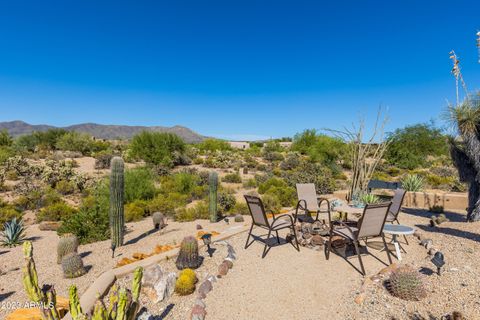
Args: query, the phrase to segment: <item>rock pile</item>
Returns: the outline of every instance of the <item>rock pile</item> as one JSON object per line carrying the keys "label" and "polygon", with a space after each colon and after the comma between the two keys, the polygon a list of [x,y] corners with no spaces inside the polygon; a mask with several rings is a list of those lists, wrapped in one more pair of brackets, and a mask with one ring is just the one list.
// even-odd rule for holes
{"label": "rock pile", "polygon": [[[320,247],[324,245],[325,241],[323,237],[329,235],[329,229],[327,225],[319,221],[312,222],[314,223],[302,222],[303,223],[298,222],[295,226],[295,230],[297,238],[298,243],[302,246],[307,247],[313,249],[320,249]],[[288,238],[293,240],[293,234],[290,234]]]}

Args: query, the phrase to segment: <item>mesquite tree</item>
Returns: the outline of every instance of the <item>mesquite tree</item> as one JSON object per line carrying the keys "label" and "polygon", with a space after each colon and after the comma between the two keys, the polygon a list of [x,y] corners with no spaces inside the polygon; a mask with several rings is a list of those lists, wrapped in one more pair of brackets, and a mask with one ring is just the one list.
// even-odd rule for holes
{"label": "mesquite tree", "polygon": [[[458,136],[450,138],[450,149],[453,162],[459,173],[460,180],[468,184],[468,198],[467,221],[480,221],[480,93],[472,95],[468,93],[467,89],[460,70],[459,61],[454,51],[449,54],[453,64],[452,72],[456,81],[456,106],[449,106],[449,118],[457,130]],[[463,88],[466,95],[464,100],[460,103],[459,92],[459,83]],[[477,46],[480,50],[480,32],[478,32]]]}

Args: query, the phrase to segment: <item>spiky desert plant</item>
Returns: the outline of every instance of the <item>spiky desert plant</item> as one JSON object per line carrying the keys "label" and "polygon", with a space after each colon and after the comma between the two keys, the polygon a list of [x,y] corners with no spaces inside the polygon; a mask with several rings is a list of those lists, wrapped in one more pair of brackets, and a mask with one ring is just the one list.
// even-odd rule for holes
{"label": "spiky desert plant", "polygon": [[188,295],[194,292],[195,290],[195,284],[194,279],[187,275],[181,275],[177,280],[175,286],[175,292],[179,294],[180,295]]}
{"label": "spiky desert plant", "polygon": [[24,241],[25,237],[25,228],[22,220],[18,220],[14,217],[11,221],[4,223],[4,229],[2,232],[2,242],[1,240],[3,246],[12,247],[16,246],[20,244]]}
{"label": "spiky desert plant", "polygon": [[416,174],[407,174],[402,180],[402,188],[407,191],[416,192],[423,190],[424,186],[424,178]]}
{"label": "spiky desert plant", "polygon": [[373,194],[371,194],[367,193],[360,196],[360,200],[363,204],[367,205],[368,204],[373,204],[378,203],[380,199],[379,198],[377,195]]}
{"label": "spiky desert plant", "polygon": [[78,238],[75,235],[71,234],[66,234],[62,236],[61,236],[59,240],[59,242],[57,246],[57,264],[61,264],[63,257],[70,253],[72,253],[77,252],[79,244]]}
{"label": "spiky desert plant", "polygon": [[209,174],[209,205],[210,221],[213,222],[218,222],[217,198],[218,176],[217,172],[213,171],[212,170]]}
{"label": "spiky desert plant", "polygon": [[182,270],[188,268],[194,269],[198,268],[201,264],[202,260],[198,252],[198,243],[196,238],[192,236],[186,236],[182,241],[180,246],[180,250],[176,261],[176,265],[179,270]]}
{"label": "spiky desert plant", "polygon": [[62,262],[61,262],[64,275],[65,278],[76,278],[81,276],[85,274],[86,272],[82,259],[78,253],[74,252],[73,252],[66,255],[62,258]]}
{"label": "spiky desert plant", "polygon": [[110,209],[109,214],[112,244],[112,248],[117,248],[123,245],[124,229],[124,163],[121,157],[114,157],[111,161],[110,188]]}
{"label": "spiky desert plant", "polygon": [[179,277],[186,275],[192,279],[194,283],[197,283],[198,281],[198,279],[196,275],[195,271],[189,268],[185,268],[187,269],[184,269],[180,272]]}
{"label": "spiky desert plant", "polygon": [[393,271],[387,283],[388,288],[392,295],[405,300],[411,300],[418,301],[424,298],[427,294],[422,276],[418,271],[414,270],[411,266],[406,265],[398,268],[397,270]]}
{"label": "spiky desert plant", "polygon": [[165,225],[165,219],[164,215],[160,212],[155,212],[154,214],[153,212],[152,218],[153,224],[155,229],[160,230],[158,229],[163,229]]}

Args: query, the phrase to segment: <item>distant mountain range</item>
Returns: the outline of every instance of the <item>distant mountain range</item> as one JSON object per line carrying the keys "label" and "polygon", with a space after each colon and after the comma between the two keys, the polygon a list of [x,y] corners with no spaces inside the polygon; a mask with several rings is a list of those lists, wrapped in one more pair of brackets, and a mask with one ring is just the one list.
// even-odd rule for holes
{"label": "distant mountain range", "polygon": [[189,143],[195,143],[203,141],[206,137],[199,134],[188,128],[180,126],[167,127],[157,126],[138,126],[116,125],[106,125],[91,123],[78,124],[65,127],[58,127],[47,125],[32,125],[22,121],[11,121],[9,122],[0,122],[0,130],[6,129],[13,137],[31,133],[35,131],[44,131],[55,128],[61,128],[70,131],[74,131],[91,134],[93,137],[104,139],[127,139],[144,130],[160,132],[167,132],[176,134]]}

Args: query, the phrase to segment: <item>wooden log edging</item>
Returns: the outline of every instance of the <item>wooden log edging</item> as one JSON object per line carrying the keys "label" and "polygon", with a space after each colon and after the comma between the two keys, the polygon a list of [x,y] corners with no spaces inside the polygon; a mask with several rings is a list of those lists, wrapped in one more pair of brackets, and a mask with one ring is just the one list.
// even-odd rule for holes
{"label": "wooden log edging", "polygon": [[[80,298],[80,302],[83,312],[90,313],[93,309],[95,303],[99,296],[102,297],[106,294],[115,281],[132,273],[139,266],[146,268],[167,259],[172,258],[178,255],[179,248],[176,248],[169,251],[157,254],[142,260],[137,261],[117,268],[113,268],[101,274],[87,289]],[[242,225],[240,228],[231,230],[222,235],[221,233],[213,242],[225,240],[248,230],[249,226]],[[66,320],[72,320],[70,313],[67,313],[63,319]],[[206,246],[203,244],[199,244],[199,248],[203,248]]]}

